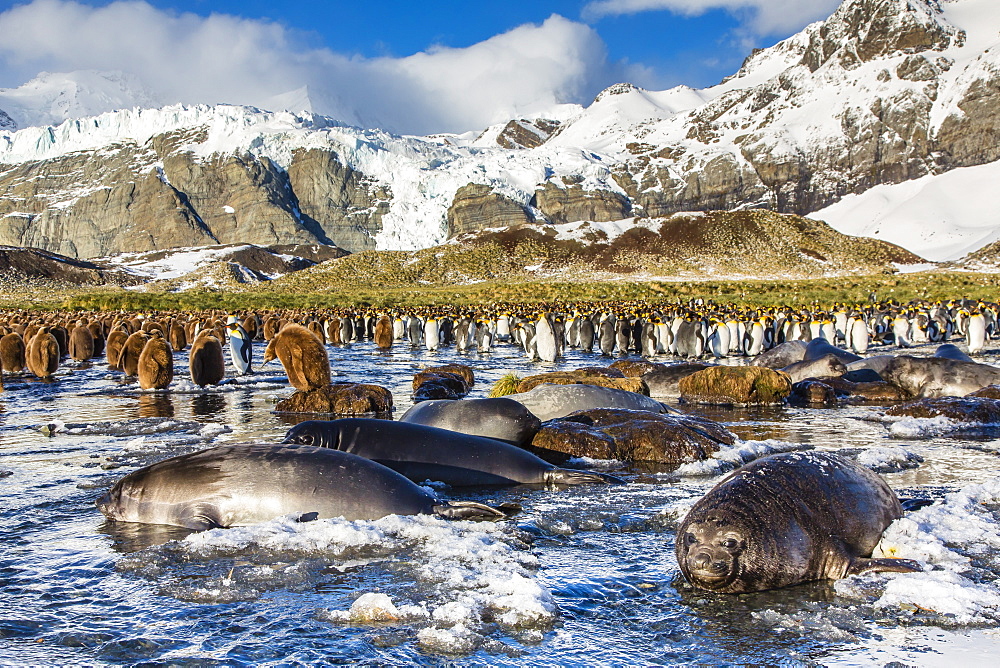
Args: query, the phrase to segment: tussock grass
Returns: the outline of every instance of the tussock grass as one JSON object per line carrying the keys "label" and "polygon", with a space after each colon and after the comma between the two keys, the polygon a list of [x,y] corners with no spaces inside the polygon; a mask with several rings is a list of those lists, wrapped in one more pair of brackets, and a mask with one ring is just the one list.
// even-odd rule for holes
{"label": "tussock grass", "polygon": [[517,389],[523,378],[515,373],[508,373],[496,381],[491,388],[488,394],[488,398],[495,398],[502,397],[517,393]]}
{"label": "tussock grass", "polygon": [[114,288],[75,288],[55,289],[39,284],[38,288],[0,295],[0,307],[9,309],[126,310],[133,311],[218,309],[222,310],[368,307],[472,306],[502,302],[538,303],[628,301],[632,300],[667,301],[702,299],[748,306],[788,305],[795,307],[826,307],[835,302],[866,303],[873,292],[878,299],[905,303],[911,299],[940,300],[963,298],[996,301],[1000,295],[1000,274],[937,271],[929,273],[833,277],[804,280],[704,280],[662,281],[534,280],[512,277],[468,284],[436,285],[419,284],[380,286],[364,276],[356,277],[352,284],[331,285],[322,290],[262,283],[241,292],[202,290],[172,293],[139,292]]}

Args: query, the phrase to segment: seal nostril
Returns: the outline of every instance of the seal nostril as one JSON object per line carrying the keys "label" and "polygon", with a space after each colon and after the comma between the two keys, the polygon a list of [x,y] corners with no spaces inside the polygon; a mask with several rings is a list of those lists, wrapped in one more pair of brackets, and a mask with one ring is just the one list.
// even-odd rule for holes
{"label": "seal nostril", "polygon": [[702,570],[706,569],[711,563],[711,559],[709,555],[703,553],[696,556],[692,561],[692,565],[695,569]]}

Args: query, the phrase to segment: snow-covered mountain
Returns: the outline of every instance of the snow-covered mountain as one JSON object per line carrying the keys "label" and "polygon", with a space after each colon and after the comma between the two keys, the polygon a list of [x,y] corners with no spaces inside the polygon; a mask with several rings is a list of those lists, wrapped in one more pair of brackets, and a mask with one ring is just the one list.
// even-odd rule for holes
{"label": "snow-covered mountain", "polygon": [[[77,71],[72,73],[42,73],[30,81],[16,88],[0,90],[0,129],[14,129],[35,126],[57,125],[67,120],[92,116],[118,109],[141,107],[151,108],[159,106],[163,103],[145,89],[136,76],[120,72]],[[5,128],[3,120],[5,116],[13,122],[13,126]]]}
{"label": "snow-covered mountain", "polygon": [[[0,92],[0,105],[21,129],[13,131],[0,114],[0,243],[36,246],[79,257],[171,247],[227,243],[334,243],[349,250],[425,248],[464,232],[502,225],[667,217],[675,212],[756,207],[823,218],[838,230],[892,241],[931,259],[950,259],[1000,238],[1000,219],[982,217],[989,200],[965,194],[1000,156],[1000,7],[995,0],[845,0],[832,17],[746,59],[741,70],[718,85],[701,91],[683,87],[653,93],[624,83],[605,90],[586,108],[567,104],[537,118],[515,119],[479,133],[408,138],[360,128],[310,113],[271,112],[227,105],[147,108],[124,77],[115,99],[113,77],[94,75],[104,84],[53,97],[55,77],[42,78],[34,99],[22,88]],[[275,107],[307,104],[313,92],[302,90],[274,101]],[[28,127],[19,119],[39,117],[42,108],[57,122]],[[123,110],[85,116],[102,105]],[[913,206],[877,206],[879,202],[913,202]]]}

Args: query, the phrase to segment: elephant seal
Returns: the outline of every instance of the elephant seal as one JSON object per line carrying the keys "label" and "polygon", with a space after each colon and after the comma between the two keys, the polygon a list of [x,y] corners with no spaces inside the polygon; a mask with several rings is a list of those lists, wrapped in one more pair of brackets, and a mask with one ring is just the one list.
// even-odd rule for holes
{"label": "elephant seal", "polygon": [[292,513],[300,514],[300,520],[342,517],[348,520],[373,520],[392,514],[406,515],[431,514],[453,519],[503,519],[506,513],[478,503],[442,501],[397,473],[375,462],[345,452],[301,445],[244,444],[220,446],[168,459],[139,469],[125,476],[96,502],[104,516],[117,521],[173,525],[199,530],[257,523]]}
{"label": "elephant seal", "polygon": [[583,384],[559,385],[546,383],[538,386],[527,392],[507,395],[507,399],[518,401],[543,422],[552,419],[566,416],[576,411],[597,408],[618,408],[649,411],[657,413],[670,412],[667,408],[660,402],[640,394],[616,389]]}
{"label": "elephant seal", "polygon": [[847,575],[878,571],[911,572],[922,570],[916,562],[899,559],[868,559],[886,527],[903,513],[896,495],[877,474],[835,454],[814,452],[776,454],[754,461],[727,476],[694,505],[679,526],[675,545],[677,560],[684,575],[694,586],[720,593],[743,593],[778,588],[816,580],[842,578]]}
{"label": "elephant seal", "polygon": [[400,422],[426,425],[466,434],[490,438],[518,446],[528,445],[541,427],[541,421],[528,410],[523,404],[505,397],[493,398],[450,400],[427,400],[414,405],[399,418]]}
{"label": "elephant seal", "polygon": [[749,365],[766,367],[774,369],[782,369],[788,366],[804,360],[806,352],[807,346],[806,342],[799,340],[792,340],[780,344],[771,349],[760,354],[751,361]]}
{"label": "elephant seal", "polygon": [[894,355],[878,355],[858,360],[847,364],[847,374],[843,377],[847,380],[854,382],[881,382],[885,380],[883,375],[890,362],[897,357]]}
{"label": "elephant seal", "polygon": [[968,362],[936,357],[925,358],[906,356],[898,356],[889,362],[882,374],[886,381],[898,387],[915,398],[936,398],[946,396],[964,396],[989,385],[1000,383],[1000,368],[974,362]]}
{"label": "elephant seal", "polygon": [[816,360],[827,355],[833,355],[842,361],[845,365],[862,359],[860,356],[832,345],[825,339],[821,337],[812,339],[807,345],[803,359],[807,361],[812,360]]}
{"label": "elephant seal", "polygon": [[808,378],[818,378],[841,377],[848,371],[846,365],[834,355],[830,354],[817,359],[800,361],[780,369],[789,375],[793,384]]}
{"label": "elephant seal", "polygon": [[499,441],[418,424],[367,418],[346,418],[330,421],[308,421],[300,423],[288,431],[283,442],[330,448],[367,458],[386,466],[414,481],[435,480],[454,486],[482,486],[524,484],[570,484],[622,482],[618,479],[604,474],[558,468],[521,448]]}
{"label": "elephant seal", "polygon": [[973,362],[973,359],[954,344],[946,343],[937,348],[933,356],[937,358],[951,359],[956,361]]}
{"label": "elephant seal", "polygon": [[679,382],[682,378],[715,365],[698,362],[684,362],[655,368],[645,373],[641,377],[646,384],[652,397],[676,399],[680,397]]}

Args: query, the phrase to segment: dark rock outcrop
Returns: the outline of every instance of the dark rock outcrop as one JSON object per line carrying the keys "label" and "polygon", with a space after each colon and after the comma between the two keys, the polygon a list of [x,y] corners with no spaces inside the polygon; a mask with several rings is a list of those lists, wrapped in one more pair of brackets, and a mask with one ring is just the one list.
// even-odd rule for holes
{"label": "dark rock outcrop", "polygon": [[657,414],[649,412],[619,409],[592,409],[574,413],[566,417],[545,422],[532,441],[532,450],[548,461],[561,464],[570,457],[584,457],[676,465],[706,458],[720,449],[720,445],[733,445],[736,437],[721,425],[708,419],[687,415]]}
{"label": "dark rock outcrop", "polygon": [[385,415],[391,413],[393,406],[392,396],[388,389],[377,385],[345,382],[346,383],[334,383],[327,387],[306,391],[296,391],[292,396],[279,402],[275,409],[282,412],[305,413],[325,413],[346,416],[372,414]]}
{"label": "dark rock outcrop", "polygon": [[745,405],[752,404],[765,405],[780,404],[790,395],[792,383],[785,373],[764,367],[745,366],[741,367],[717,366],[699,371],[680,380],[679,387],[682,401],[700,404],[723,405]]}

